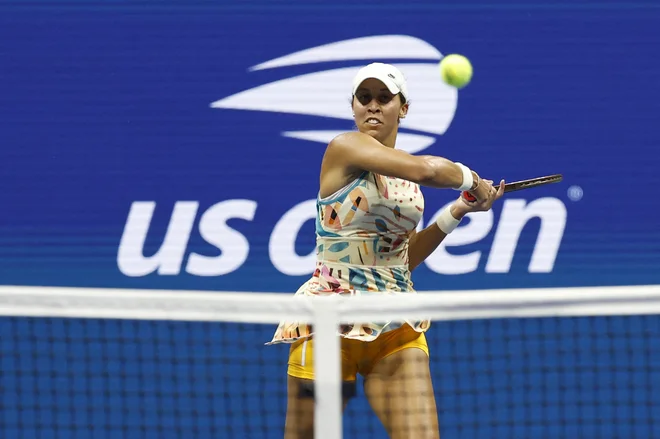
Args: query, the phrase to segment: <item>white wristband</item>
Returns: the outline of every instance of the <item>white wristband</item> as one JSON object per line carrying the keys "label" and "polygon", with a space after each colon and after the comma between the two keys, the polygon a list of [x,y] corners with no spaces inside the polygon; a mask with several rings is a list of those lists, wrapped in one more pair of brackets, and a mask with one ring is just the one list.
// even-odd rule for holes
{"label": "white wristband", "polygon": [[448,206],[440,213],[435,221],[440,230],[446,234],[450,234],[459,224],[461,220],[454,218],[450,211],[450,207]]}
{"label": "white wristband", "polygon": [[461,163],[455,162],[456,165],[460,167],[463,175],[462,183],[460,187],[456,188],[456,190],[461,191],[469,191],[472,187],[474,183],[472,172],[470,169]]}

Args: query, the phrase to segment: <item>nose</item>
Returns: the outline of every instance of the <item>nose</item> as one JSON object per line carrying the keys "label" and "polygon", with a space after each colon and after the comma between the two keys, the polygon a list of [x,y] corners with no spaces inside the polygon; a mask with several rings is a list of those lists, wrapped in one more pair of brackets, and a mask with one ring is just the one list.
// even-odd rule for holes
{"label": "nose", "polygon": [[379,103],[378,103],[376,98],[374,98],[367,104],[367,108],[368,112],[373,113],[378,113],[381,111]]}

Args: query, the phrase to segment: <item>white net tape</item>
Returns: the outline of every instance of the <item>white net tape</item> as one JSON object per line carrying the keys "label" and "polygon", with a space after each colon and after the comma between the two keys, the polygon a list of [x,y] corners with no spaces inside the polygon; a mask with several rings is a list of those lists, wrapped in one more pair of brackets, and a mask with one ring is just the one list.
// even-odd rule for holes
{"label": "white net tape", "polygon": [[13,316],[100,318],[115,318],[164,320],[218,321],[256,323],[276,323],[282,319],[312,322],[314,315],[314,301],[322,301],[324,306],[334,303],[341,322],[409,318],[428,318],[432,320],[452,320],[492,318],[653,314],[660,312],[660,285],[643,286],[593,287],[459,291],[428,291],[415,294],[367,295],[320,297],[294,297],[290,294],[161,290],[145,290],[53,287],[0,286],[0,315]]}

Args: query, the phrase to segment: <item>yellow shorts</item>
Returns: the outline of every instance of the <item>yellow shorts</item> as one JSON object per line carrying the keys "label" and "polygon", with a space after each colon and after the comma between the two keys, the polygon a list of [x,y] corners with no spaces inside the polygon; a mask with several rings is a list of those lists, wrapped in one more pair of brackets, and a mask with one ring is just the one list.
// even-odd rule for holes
{"label": "yellow shorts", "polygon": [[[342,381],[355,381],[359,372],[363,376],[369,373],[380,360],[390,355],[407,348],[419,348],[429,355],[428,345],[424,333],[418,333],[405,323],[401,328],[383,333],[375,340],[367,342],[351,339],[341,339],[342,371]],[[313,339],[308,340],[299,340],[291,345],[288,363],[288,374],[295,377],[305,379],[314,379],[314,368]]]}

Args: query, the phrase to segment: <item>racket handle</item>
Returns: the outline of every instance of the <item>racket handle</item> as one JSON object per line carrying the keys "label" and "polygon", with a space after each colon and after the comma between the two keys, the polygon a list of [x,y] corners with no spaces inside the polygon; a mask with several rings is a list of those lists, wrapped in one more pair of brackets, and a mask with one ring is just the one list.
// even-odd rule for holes
{"label": "racket handle", "polygon": [[[467,191],[463,191],[462,196],[469,202],[473,202],[477,201],[476,197],[475,197]],[[505,192],[507,192],[506,187],[510,185],[505,185]],[[497,189],[497,186],[495,185],[492,186]]]}

